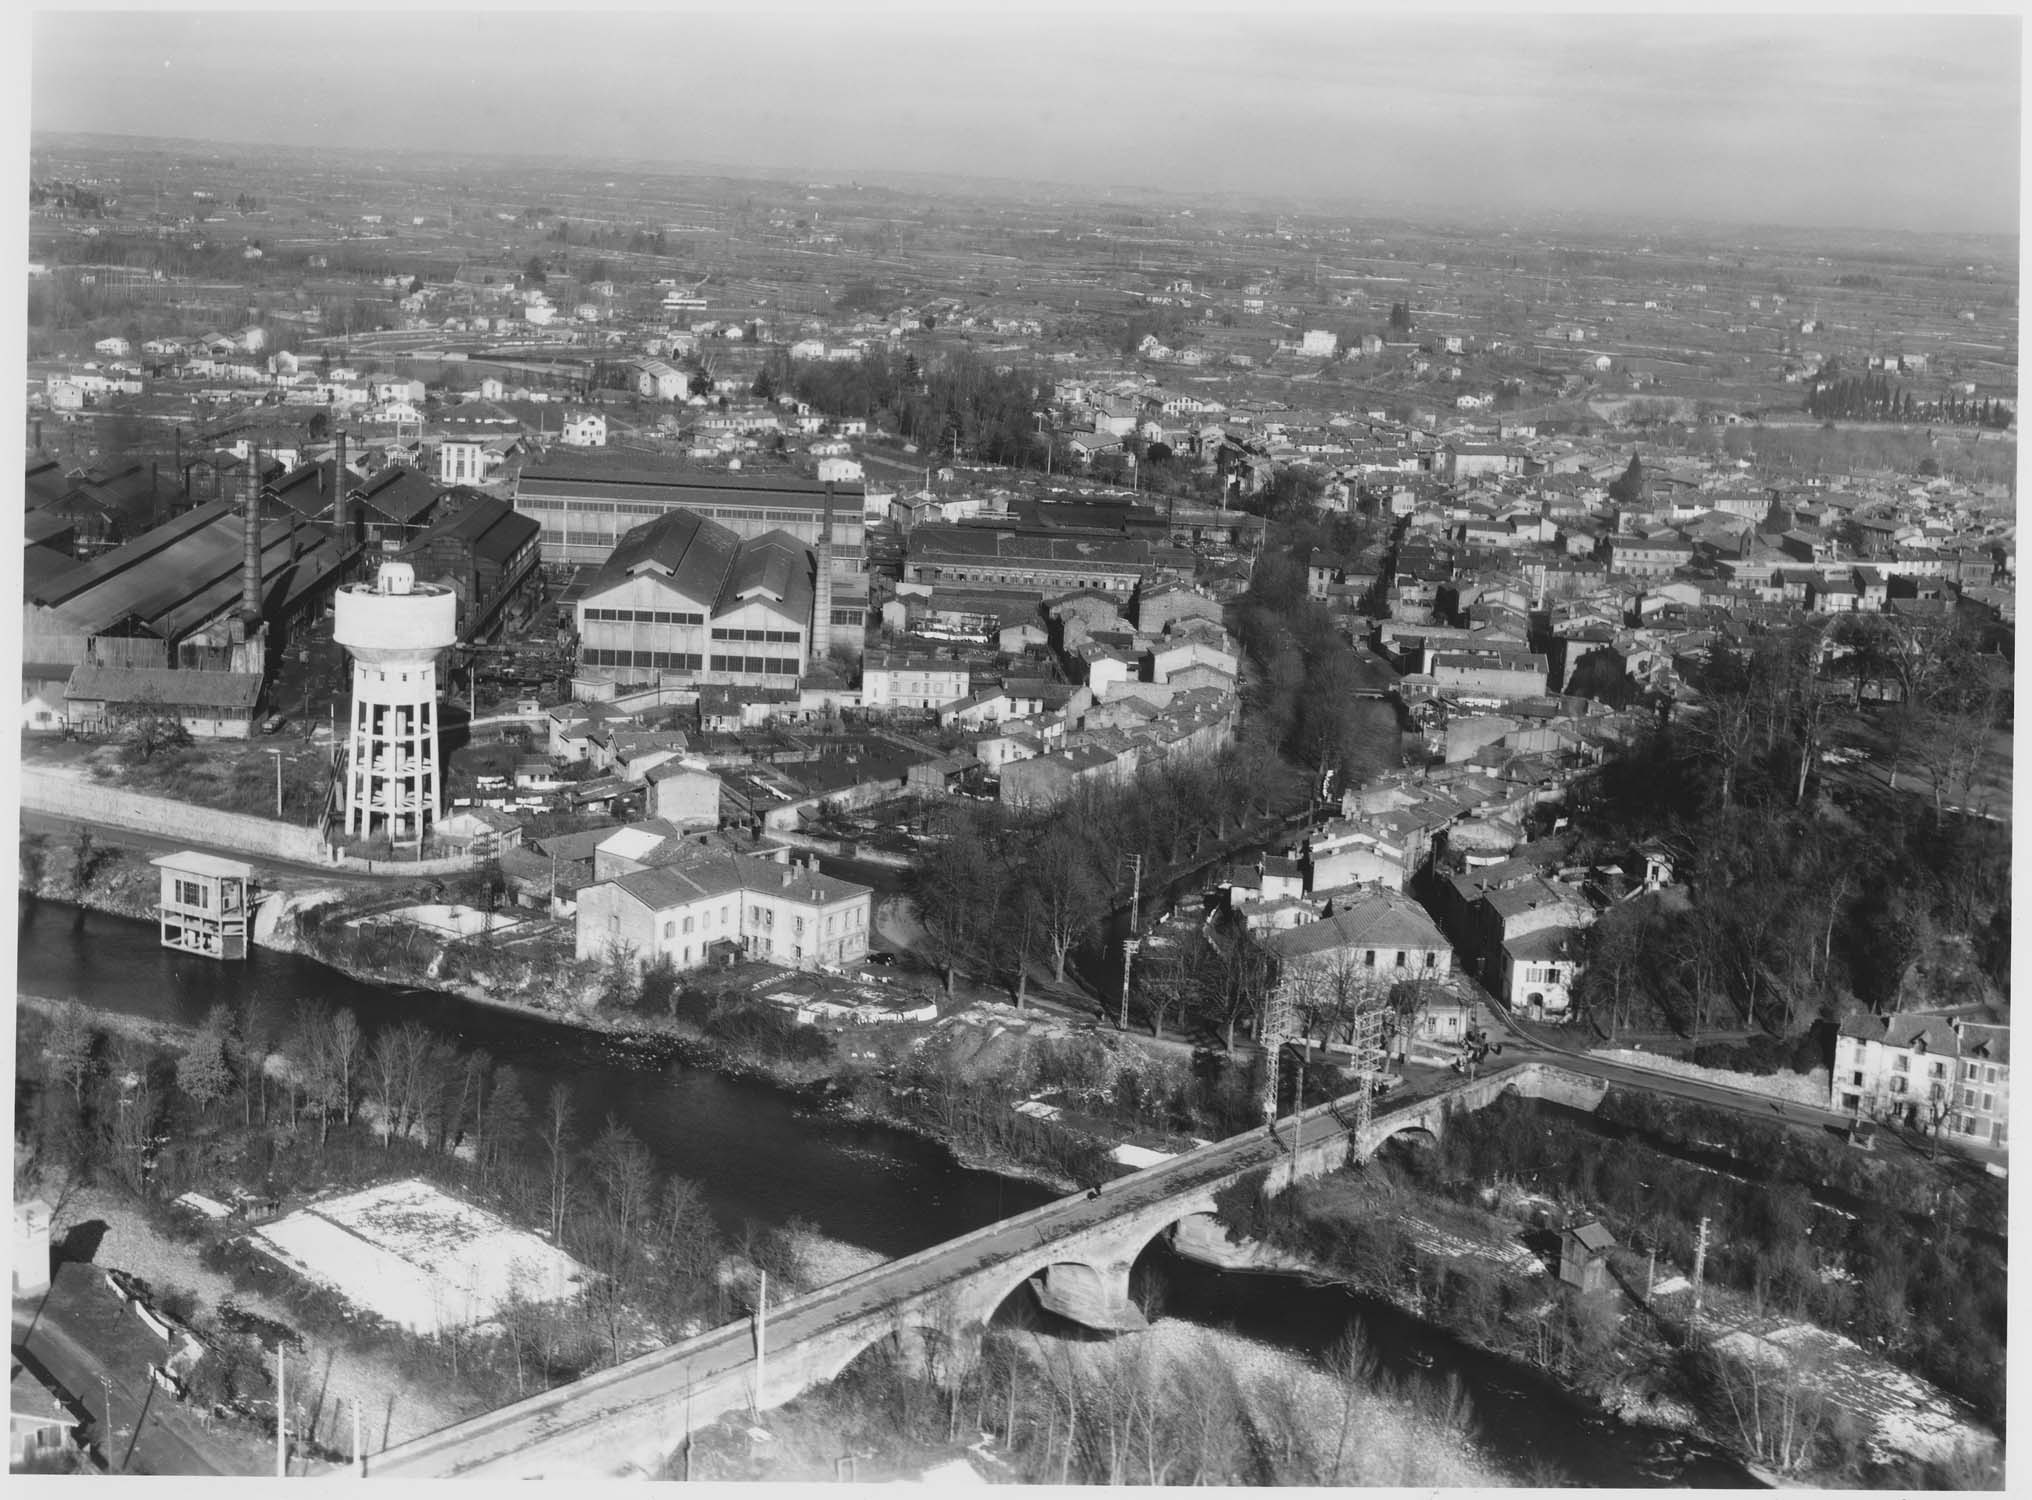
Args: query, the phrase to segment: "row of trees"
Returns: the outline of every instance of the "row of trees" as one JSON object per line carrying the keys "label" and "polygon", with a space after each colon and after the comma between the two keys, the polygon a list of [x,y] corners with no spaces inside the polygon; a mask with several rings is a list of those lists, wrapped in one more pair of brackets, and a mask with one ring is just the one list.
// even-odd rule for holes
{"label": "row of trees", "polygon": [[2013,407],[1995,400],[1949,395],[1933,400],[1915,399],[1910,390],[1897,387],[1882,373],[1844,376],[1816,384],[1805,401],[1805,411],[1823,420],[1854,420],[1977,426],[1997,430],[2008,429],[2016,421]]}
{"label": "row of trees", "polygon": [[1287,532],[1299,545],[1264,552],[1257,560],[1249,590],[1232,613],[1232,625],[1239,642],[1259,669],[1244,685],[1243,698],[1251,728],[1305,770],[1315,794],[1334,795],[1398,764],[1401,746],[1393,712],[1384,703],[1363,701],[1360,657],[1322,604],[1307,598],[1306,553],[1315,543],[1353,559],[1367,546],[1366,520],[1335,517],[1331,522],[1295,525]]}

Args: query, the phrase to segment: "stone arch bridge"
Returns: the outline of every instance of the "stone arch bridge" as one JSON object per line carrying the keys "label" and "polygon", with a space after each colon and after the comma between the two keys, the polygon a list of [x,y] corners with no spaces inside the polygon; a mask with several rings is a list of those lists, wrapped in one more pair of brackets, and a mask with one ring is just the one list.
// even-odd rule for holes
{"label": "stone arch bridge", "polygon": [[1128,1330],[1144,1324],[1129,1295],[1130,1268],[1150,1242],[1167,1235],[1190,1253],[1224,1246],[1226,1233],[1212,1217],[1215,1195],[1249,1172],[1268,1168],[1271,1184],[1331,1172],[1401,1134],[1437,1138],[1450,1111],[1479,1108],[1506,1091],[1594,1108],[1607,1088],[1603,1082],[1544,1063],[1525,1061],[1377,1111],[1361,1139],[1351,1140],[1345,1099],[1187,1153],[1117,1180],[1098,1193],[1073,1195],[817,1289],[769,1309],[762,1359],[750,1321],[733,1323],[385,1451],[366,1462],[368,1476],[588,1477],[654,1469],[676,1450],[689,1426],[704,1426],[731,1409],[773,1407],[833,1378],[862,1353],[887,1339],[918,1355],[974,1340],[1005,1299],[1029,1285],[1045,1307],[1094,1328]]}

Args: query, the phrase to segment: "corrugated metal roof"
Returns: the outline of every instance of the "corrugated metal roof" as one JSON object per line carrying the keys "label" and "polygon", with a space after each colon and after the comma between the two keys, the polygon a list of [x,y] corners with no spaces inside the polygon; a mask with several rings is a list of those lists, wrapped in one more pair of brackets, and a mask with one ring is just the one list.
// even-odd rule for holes
{"label": "corrugated metal roof", "polygon": [[776,530],[738,545],[713,613],[722,614],[764,592],[771,597],[785,614],[802,627],[812,616],[814,553],[786,531]]}
{"label": "corrugated metal roof", "polygon": [[81,664],[73,670],[65,693],[68,700],[119,703],[158,701],[167,707],[202,707],[252,710],[259,696],[262,680],[259,674],[234,673],[160,668],[118,668]]}
{"label": "corrugated metal roof", "polygon": [[590,604],[604,591],[628,580],[647,564],[667,576],[667,585],[704,612],[713,608],[741,543],[737,533],[692,511],[680,508],[632,529],[620,539],[583,597]]}

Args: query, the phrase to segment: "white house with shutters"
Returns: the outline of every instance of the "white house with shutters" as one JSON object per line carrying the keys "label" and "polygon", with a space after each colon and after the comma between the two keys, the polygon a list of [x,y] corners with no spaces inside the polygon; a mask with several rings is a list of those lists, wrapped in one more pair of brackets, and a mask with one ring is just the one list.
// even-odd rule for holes
{"label": "white house with shutters", "polygon": [[1831,1108],[1857,1117],[1903,1123],[1938,1131],[1944,1139],[2003,1149],[2008,1145],[2009,1079],[2009,1027],[1935,1012],[1853,1016],[1839,1027],[1831,1078]]}

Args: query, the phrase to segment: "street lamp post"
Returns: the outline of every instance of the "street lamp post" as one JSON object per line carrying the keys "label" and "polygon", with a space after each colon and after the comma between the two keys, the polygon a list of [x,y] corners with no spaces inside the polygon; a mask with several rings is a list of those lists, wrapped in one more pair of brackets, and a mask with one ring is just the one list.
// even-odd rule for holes
{"label": "street lamp post", "polygon": [[279,822],[283,816],[283,750],[270,748],[265,751],[275,758],[276,780],[276,818]]}

